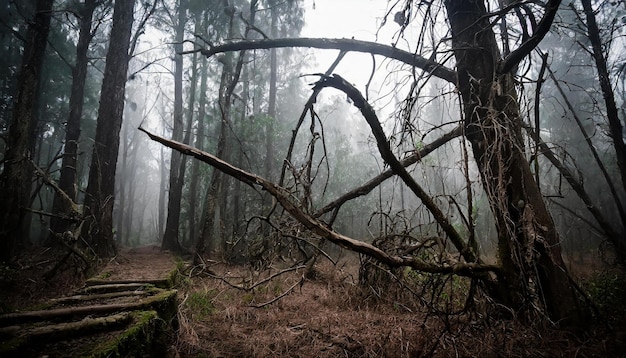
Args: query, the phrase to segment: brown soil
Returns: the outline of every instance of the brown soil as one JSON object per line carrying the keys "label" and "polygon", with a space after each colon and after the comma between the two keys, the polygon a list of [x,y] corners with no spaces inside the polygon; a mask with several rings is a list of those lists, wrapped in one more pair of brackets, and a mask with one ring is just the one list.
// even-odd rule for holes
{"label": "brown soil", "polygon": [[170,272],[175,268],[176,264],[172,254],[167,251],[162,251],[159,246],[153,245],[148,245],[134,248],[123,248],[117,256],[110,260],[105,266],[100,269],[100,274],[95,276],[110,280],[146,280],[167,278]]}

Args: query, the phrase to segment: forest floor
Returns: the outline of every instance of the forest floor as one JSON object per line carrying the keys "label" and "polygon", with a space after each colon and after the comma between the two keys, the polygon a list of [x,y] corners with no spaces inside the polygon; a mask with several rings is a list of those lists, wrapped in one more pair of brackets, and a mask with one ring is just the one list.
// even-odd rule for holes
{"label": "forest floor", "polygon": [[192,275],[187,287],[181,290],[181,303],[179,313],[180,331],[174,348],[178,357],[389,357],[563,357],[599,357],[626,356],[623,333],[617,333],[600,325],[589,325],[584,332],[578,334],[558,329],[541,319],[527,325],[509,318],[499,319],[485,313],[435,314],[420,305],[401,300],[358,284],[359,262],[355,257],[341,259],[336,266],[320,260],[312,274],[304,277],[304,269],[290,271],[252,289],[242,289],[262,280],[281,271],[280,267],[261,272],[240,266],[215,264],[203,272]]}
{"label": "forest floor", "polygon": [[[249,267],[215,263],[203,269],[188,267],[183,284],[179,291],[179,332],[168,354],[175,357],[268,357],[272,356],[299,357],[408,357],[430,356],[451,357],[477,356],[596,357],[625,356],[624,332],[611,330],[602,325],[590,325],[584,333],[578,335],[552,327],[542,319],[527,325],[511,319],[495,318],[485,313],[437,314],[405,301],[388,298],[358,284],[359,262],[355,257],[342,258],[336,265],[320,260],[311,273],[305,277],[303,268],[286,272],[251,289],[253,284],[281,271],[281,266],[258,272]],[[49,251],[34,248],[20,263],[22,270],[13,270],[11,280],[6,280],[7,272],[2,272],[3,285],[0,289],[0,313],[29,306],[46,299],[61,296],[82,285],[84,280],[80,273],[67,270],[47,281],[41,277],[54,263]],[[98,275],[110,278],[157,278],[177,265],[175,257],[153,245],[139,248],[121,250],[118,256],[101,266]]]}

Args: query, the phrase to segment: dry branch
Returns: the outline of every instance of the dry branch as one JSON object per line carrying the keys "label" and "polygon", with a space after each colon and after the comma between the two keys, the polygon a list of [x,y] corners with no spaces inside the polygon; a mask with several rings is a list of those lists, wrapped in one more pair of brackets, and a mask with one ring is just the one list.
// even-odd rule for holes
{"label": "dry branch", "polygon": [[549,31],[560,5],[561,0],[550,0],[546,5],[546,10],[543,17],[540,21],[532,36],[530,38],[520,45],[520,47],[510,53],[498,66],[498,73],[502,74],[507,73],[520,63],[524,58],[530,54],[533,49],[537,46]]}
{"label": "dry branch", "polygon": [[292,38],[283,38],[281,39],[259,40],[240,41],[227,43],[211,47],[207,49],[188,51],[183,53],[191,53],[199,51],[205,56],[210,57],[219,53],[243,50],[266,49],[292,47],[300,47],[324,49],[334,49],[345,51],[361,52],[375,55],[379,55],[402,62],[414,67],[419,68],[453,84],[457,84],[457,76],[456,72],[440,64],[413,53],[399,49],[395,47],[378,43],[349,39]]}
{"label": "dry branch", "polygon": [[498,271],[498,266],[484,264],[459,262],[454,264],[434,265],[415,257],[401,257],[391,255],[368,243],[353,239],[336,232],[317,219],[306,213],[293,203],[285,189],[257,175],[249,173],[226,162],[208,153],[185,144],[167,139],[151,133],[143,128],[139,128],[153,140],[184,154],[192,156],[235,178],[252,187],[256,185],[260,186],[267,191],[297,220],[308,229],[322,237],[336,244],[352,251],[367,255],[393,267],[408,266],[420,271],[434,273],[454,273],[465,276],[469,276],[488,271]]}
{"label": "dry branch", "polygon": [[382,158],[390,167],[392,171],[400,177],[403,181],[424,204],[447,235],[455,247],[468,262],[481,262],[477,256],[467,244],[433,200],[408,172],[392,151],[391,146],[385,134],[374,110],[358,90],[340,76],[336,74],[332,76],[324,76],[314,85],[314,89],[329,87],[335,88],[345,93],[353,102],[355,106],[359,109],[369,125],[376,140],[378,148]]}
{"label": "dry branch", "polygon": [[[535,141],[540,153],[548,159],[566,180],[584,203],[588,211],[598,223],[598,227],[615,247],[624,252],[626,252],[624,241],[621,235],[613,229],[612,225],[604,215],[598,206],[595,205],[592,199],[583,186],[567,166],[559,160],[551,148],[539,136],[532,128],[525,127],[531,138]],[[595,224],[589,226],[596,228]]]}
{"label": "dry branch", "polygon": [[[346,202],[355,198],[366,195],[369,193],[384,181],[394,176],[394,171],[390,169],[387,169],[361,186],[354,189],[348,192],[336,199],[317,211],[313,216],[318,217],[326,213],[339,208]],[[447,143],[451,140],[463,134],[463,126],[459,126],[428,144],[421,149],[412,153],[411,155],[400,161],[402,166],[407,167],[416,163],[429,154],[438,148]]]}
{"label": "dry branch", "polygon": [[299,285],[301,286],[304,282],[304,274],[299,281],[293,284],[293,285],[280,295],[271,300],[264,303],[255,305],[251,305],[252,307],[257,308],[261,308],[271,304],[279,300],[291,292],[295,287]]}
{"label": "dry branch", "polygon": [[229,286],[236,289],[244,291],[250,291],[261,285],[266,283],[281,275],[289,272],[296,271],[299,269],[304,269],[307,267],[304,265],[295,266],[281,270],[249,286],[244,286],[235,284],[230,282],[226,277],[220,276],[214,273],[210,272],[205,272],[206,275],[212,278],[218,279],[225,283]]}
{"label": "dry branch", "polygon": [[79,205],[74,202],[65,191],[61,189],[57,183],[43,170],[31,160],[30,163],[35,170],[38,176],[39,176],[43,179],[45,183],[52,187],[67,203],[71,208],[71,212],[69,217],[63,217],[64,219],[78,222],[82,220],[81,210]]}

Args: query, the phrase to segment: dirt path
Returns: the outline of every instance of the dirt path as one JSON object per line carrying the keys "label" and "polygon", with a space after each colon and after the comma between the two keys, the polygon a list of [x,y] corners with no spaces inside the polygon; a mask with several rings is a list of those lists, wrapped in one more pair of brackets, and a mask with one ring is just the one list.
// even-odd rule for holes
{"label": "dirt path", "polygon": [[172,254],[168,251],[162,251],[158,245],[148,245],[134,248],[125,248],[121,249],[118,255],[112,259],[100,271],[99,276],[108,280],[151,280],[165,278],[176,266],[176,262]]}
{"label": "dirt path", "polygon": [[[99,273],[85,281],[77,288],[76,282],[66,286],[63,295],[50,296],[62,290],[59,286],[54,291],[41,294],[36,306],[23,305],[22,309],[0,314],[0,356],[30,357],[41,356],[89,356],[98,357],[121,356],[163,356],[171,345],[178,308],[177,293],[174,287],[179,276],[176,262],[171,254],[153,246],[123,250],[99,269]],[[37,284],[37,278],[46,277],[35,270],[23,270],[33,275],[28,281]],[[15,285],[21,289],[15,290],[13,300],[22,296],[29,285]],[[30,265],[30,269],[47,270],[47,265]],[[62,272],[67,276],[71,276],[72,266]],[[47,286],[53,287],[51,282],[46,282]],[[52,255],[50,262],[55,262]]]}

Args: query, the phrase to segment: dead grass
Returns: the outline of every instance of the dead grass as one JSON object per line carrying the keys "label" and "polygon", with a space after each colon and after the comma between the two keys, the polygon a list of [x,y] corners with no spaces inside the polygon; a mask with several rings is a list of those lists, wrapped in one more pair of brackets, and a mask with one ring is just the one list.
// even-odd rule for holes
{"label": "dead grass", "polygon": [[[391,289],[379,291],[360,287],[358,283],[359,261],[349,257],[336,266],[321,261],[315,267],[314,273],[302,281],[303,269],[283,274],[250,290],[241,290],[232,287],[222,280],[206,275],[194,276],[180,291],[179,332],[170,352],[175,357],[463,357],[626,357],[626,316],[621,319],[624,323],[608,329],[600,324],[590,324],[586,332],[577,336],[556,329],[540,317],[533,324],[522,324],[513,320],[497,318],[482,311],[459,315],[433,314],[411,295],[399,294]],[[40,277],[56,262],[59,254],[33,247],[18,263],[19,268],[1,272],[0,307],[5,310],[26,307],[47,298],[62,296],[80,285],[85,278],[70,268],[48,283]],[[123,251],[100,269],[98,274],[112,278],[152,278],[170,270],[176,265],[171,256],[154,246]],[[255,272],[244,266],[217,265],[210,268],[215,276],[226,277],[231,284],[248,287],[286,267],[277,267],[269,271]],[[258,308],[252,307],[271,301],[292,288],[289,292],[275,303]]]}
{"label": "dead grass", "polygon": [[[181,357],[313,357],[418,357],[422,356],[455,357],[479,356],[538,357],[568,356],[577,357],[614,356],[621,353],[601,328],[590,328],[583,342],[573,334],[558,330],[540,322],[531,326],[508,320],[497,320],[476,313],[451,316],[429,314],[426,309],[416,310],[416,304],[383,299],[357,285],[358,261],[343,261],[337,268],[325,263],[318,264],[313,279],[307,279],[275,303],[257,309],[251,306],[269,301],[280,295],[302,279],[303,270],[287,273],[249,291],[233,288],[220,279],[204,276],[195,277],[181,295],[188,298],[195,292],[205,292],[213,311],[207,315],[198,315],[198,308],[183,300],[180,307],[180,334],[173,350]],[[215,275],[225,277],[233,284],[247,286],[280,270],[260,273],[252,272],[243,267],[219,265],[210,268]]]}

